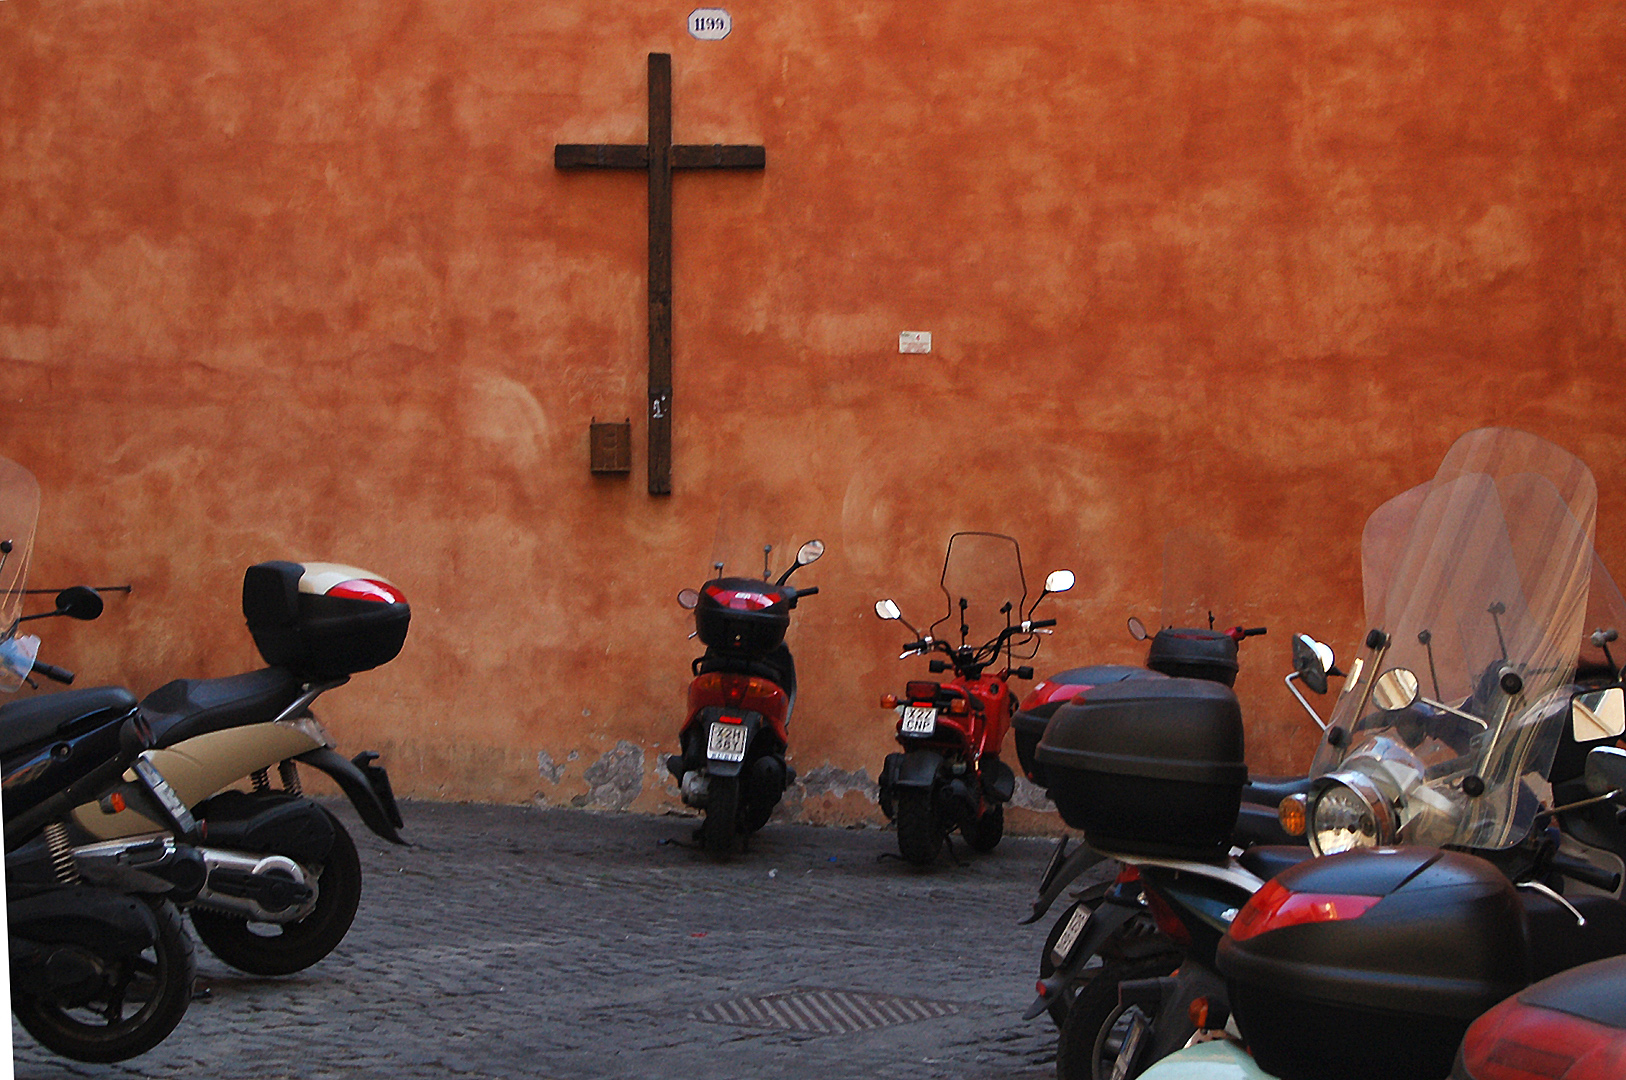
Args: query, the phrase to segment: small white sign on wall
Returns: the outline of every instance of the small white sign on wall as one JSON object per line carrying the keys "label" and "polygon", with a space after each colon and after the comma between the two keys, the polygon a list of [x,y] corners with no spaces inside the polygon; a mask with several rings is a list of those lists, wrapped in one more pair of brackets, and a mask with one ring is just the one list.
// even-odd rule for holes
{"label": "small white sign on wall", "polygon": [[901,354],[926,354],[931,352],[932,342],[932,336],[930,332],[924,331],[905,331],[900,333],[898,349]]}
{"label": "small white sign on wall", "polygon": [[688,18],[688,29],[693,37],[700,40],[720,40],[728,36],[732,28],[732,23],[730,13],[724,9],[704,8],[692,11]]}

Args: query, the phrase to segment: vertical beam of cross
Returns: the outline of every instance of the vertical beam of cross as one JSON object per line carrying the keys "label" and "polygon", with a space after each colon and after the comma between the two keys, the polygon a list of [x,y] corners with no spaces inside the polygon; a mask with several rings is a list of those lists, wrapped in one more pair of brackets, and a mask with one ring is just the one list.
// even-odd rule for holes
{"label": "vertical beam of cross", "polygon": [[754,145],[673,145],[672,140],[671,55],[654,53],[648,56],[648,144],[555,144],[556,169],[645,169],[648,174],[648,490],[651,495],[671,493],[672,345],[672,170],[765,168],[765,147]]}

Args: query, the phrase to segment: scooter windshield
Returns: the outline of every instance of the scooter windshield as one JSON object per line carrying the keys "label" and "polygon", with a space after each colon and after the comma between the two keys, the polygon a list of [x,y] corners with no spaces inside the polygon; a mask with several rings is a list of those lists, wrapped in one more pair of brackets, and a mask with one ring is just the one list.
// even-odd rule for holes
{"label": "scooter windshield", "polygon": [[[795,505],[784,493],[769,490],[766,486],[747,483],[734,486],[725,498],[719,512],[711,552],[708,578],[724,576],[767,580],[776,577],[794,562],[798,539]],[[812,533],[805,529],[799,538],[806,539]]]}
{"label": "scooter windshield", "polygon": [[941,582],[949,607],[948,614],[931,626],[930,635],[941,640],[976,646],[992,640],[1011,623],[1022,619],[1026,590],[1017,540],[1007,535],[977,532],[959,532],[950,536]]}
{"label": "scooter windshield", "polygon": [[1210,629],[1235,617],[1228,562],[1224,548],[1217,536],[1197,529],[1178,529],[1167,534],[1164,541],[1162,623],[1164,627]]}
{"label": "scooter windshield", "polygon": [[38,642],[32,637],[17,638],[16,630],[22,611],[24,585],[31,554],[39,505],[39,489],[34,477],[27,469],[8,459],[0,458],[0,692],[15,692],[31,668]]}
{"label": "scooter windshield", "polygon": [[1327,737],[1317,752],[1311,775],[1356,771],[1366,774],[1396,809],[1401,842],[1493,848],[1515,844],[1527,834],[1540,803],[1551,798],[1545,779],[1560,738],[1581,638],[1592,567],[1596,488],[1589,469],[1569,452],[1522,432],[1482,428],[1458,440],[1415,507],[1403,543],[1393,544],[1392,569],[1384,588],[1368,591],[1369,614],[1374,630],[1335,706]]}

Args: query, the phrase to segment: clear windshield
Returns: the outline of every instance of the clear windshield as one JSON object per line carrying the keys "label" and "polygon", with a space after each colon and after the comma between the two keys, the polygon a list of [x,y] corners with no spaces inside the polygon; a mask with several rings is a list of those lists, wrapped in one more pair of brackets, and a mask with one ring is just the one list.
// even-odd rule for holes
{"label": "clear windshield", "polygon": [[977,532],[959,532],[950,537],[941,583],[949,605],[949,612],[928,630],[932,637],[954,644],[980,645],[993,639],[1009,624],[1021,620],[1026,591],[1017,540],[1009,536]]}
{"label": "clear windshield", "polygon": [[1559,740],[1580,643],[1591,574],[1596,485],[1586,465],[1553,444],[1510,429],[1481,429],[1459,439],[1415,508],[1405,540],[1396,546],[1386,587],[1368,591],[1369,617],[1383,641],[1363,654],[1335,706],[1331,729],[1311,768],[1314,775],[1352,768],[1367,773],[1399,807],[1402,842],[1495,848],[1518,842],[1529,829],[1540,800],[1548,796],[1544,779]]}
{"label": "clear windshield", "polygon": [[1196,529],[1178,529],[1168,534],[1164,541],[1162,622],[1163,627],[1207,629],[1222,627],[1237,615],[1232,609],[1228,556],[1217,536]]}
{"label": "clear windshield", "polygon": [[1619,634],[1626,635],[1626,599],[1600,557],[1595,552],[1582,631],[1581,648],[1577,666],[1577,681],[1613,682],[1617,664],[1626,656],[1626,646],[1611,643],[1608,654],[1604,648],[1591,642],[1591,632],[1598,629],[1613,629]]}
{"label": "clear windshield", "polygon": [[1419,509],[1431,486],[1425,483],[1400,494],[1381,505],[1368,519],[1362,533],[1362,574],[1364,609],[1368,626],[1377,625],[1378,614],[1388,590],[1396,564],[1409,537]]}
{"label": "clear windshield", "polygon": [[805,499],[798,500],[789,489],[775,490],[764,484],[747,482],[737,485],[729,491],[720,509],[706,575],[707,579],[723,576],[774,580],[794,563],[798,546],[814,533],[797,518],[797,513]]}
{"label": "clear windshield", "polygon": [[31,666],[37,640],[16,637],[17,620],[22,613],[23,591],[32,549],[39,504],[39,491],[36,481],[29,471],[8,459],[0,458],[0,691],[9,692],[16,690]]}

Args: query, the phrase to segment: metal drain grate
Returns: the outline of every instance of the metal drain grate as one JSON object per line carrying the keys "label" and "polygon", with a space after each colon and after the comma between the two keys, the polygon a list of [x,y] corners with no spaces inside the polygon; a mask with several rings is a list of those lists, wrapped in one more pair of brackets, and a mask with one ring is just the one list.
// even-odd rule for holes
{"label": "metal drain grate", "polygon": [[691,1015],[700,1021],[738,1026],[767,1028],[813,1034],[839,1034],[876,1029],[955,1014],[961,1010],[959,1004],[871,993],[814,989],[800,989],[759,997],[746,997],[704,1006]]}

